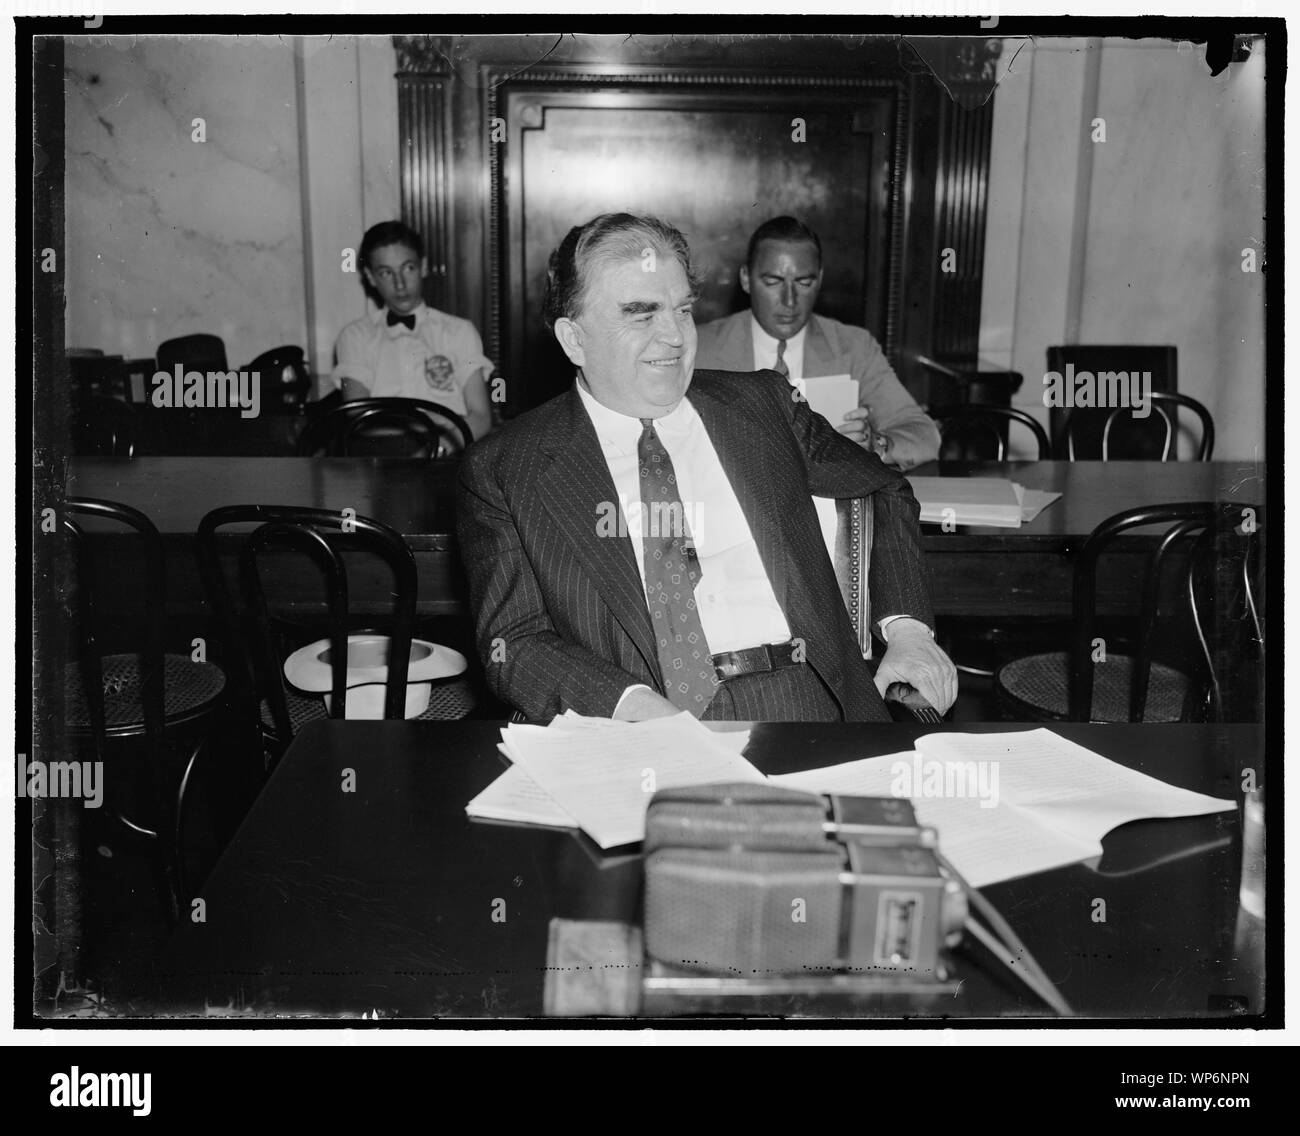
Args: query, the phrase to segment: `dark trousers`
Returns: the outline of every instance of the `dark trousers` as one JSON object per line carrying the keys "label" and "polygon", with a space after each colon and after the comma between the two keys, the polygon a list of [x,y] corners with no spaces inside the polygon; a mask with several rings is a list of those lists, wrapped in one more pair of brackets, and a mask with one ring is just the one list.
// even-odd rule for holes
{"label": "dark trousers", "polygon": [[780,721],[838,721],[844,718],[840,706],[813,669],[807,665],[795,665],[768,672],[745,675],[723,681],[702,716],[702,720]]}

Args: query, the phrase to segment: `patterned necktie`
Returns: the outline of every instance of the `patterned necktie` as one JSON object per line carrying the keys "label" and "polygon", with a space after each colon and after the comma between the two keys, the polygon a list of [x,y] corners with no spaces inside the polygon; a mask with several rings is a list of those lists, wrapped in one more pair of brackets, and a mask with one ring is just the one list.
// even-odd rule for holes
{"label": "patterned necktie", "polygon": [[774,367],[776,371],[788,380],[790,376],[789,368],[784,359],[784,355],[787,341],[783,339],[778,341],[778,345]]}
{"label": "patterned necktie", "polygon": [[387,313],[387,326],[392,327],[400,324],[404,325],[407,329],[413,331],[416,323],[416,317],[414,312],[404,316],[400,316],[389,310]]}
{"label": "patterned necktie", "polygon": [[643,556],[647,598],[657,645],[665,696],[675,705],[699,718],[711,701],[719,683],[694,599],[701,573],[682,505],[672,461],[655,431],[652,419],[642,419],[643,431],[637,444],[642,508]]}

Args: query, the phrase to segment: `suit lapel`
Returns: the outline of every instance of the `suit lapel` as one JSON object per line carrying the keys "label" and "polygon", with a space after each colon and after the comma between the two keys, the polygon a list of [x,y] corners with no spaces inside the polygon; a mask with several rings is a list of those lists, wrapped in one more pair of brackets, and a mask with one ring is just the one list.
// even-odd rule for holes
{"label": "suit lapel", "polygon": [[808,322],[804,351],[803,370],[804,378],[827,376],[841,374],[852,374],[852,359],[847,355],[835,352],[818,317],[814,314]]}
{"label": "suit lapel", "polygon": [[646,660],[651,673],[658,673],[657,653],[651,629],[648,610],[631,540],[625,535],[598,536],[598,525],[621,522],[617,493],[594,428],[575,388],[569,390],[559,424],[543,445],[554,459],[537,481],[539,498],[573,553],[593,581],[610,610]]}
{"label": "suit lapel", "polygon": [[755,369],[750,311],[746,310],[729,317],[724,330],[720,353],[726,365],[720,368],[739,371],[751,371]]}
{"label": "suit lapel", "polygon": [[789,584],[787,548],[781,527],[772,505],[771,495],[758,492],[761,487],[770,486],[771,473],[763,446],[755,443],[755,430],[751,419],[737,407],[723,402],[709,385],[691,387],[688,397],[702,420],[719,459],[746,518],[779,605],[786,611],[786,595]]}

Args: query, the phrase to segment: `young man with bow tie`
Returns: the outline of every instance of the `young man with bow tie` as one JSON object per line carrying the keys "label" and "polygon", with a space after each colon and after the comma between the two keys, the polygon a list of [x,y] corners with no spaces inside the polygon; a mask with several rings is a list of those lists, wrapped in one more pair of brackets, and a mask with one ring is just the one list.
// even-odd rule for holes
{"label": "young man with bow tie", "polygon": [[346,401],[370,397],[399,397],[425,400],[444,405],[465,419],[476,439],[490,432],[492,424],[486,381],[492,366],[483,353],[481,337],[471,322],[426,306],[421,293],[426,261],[421,235],[398,220],[372,226],[365,235],[360,250],[361,273],[368,296],[382,306],[345,327],[337,339],[334,378]]}

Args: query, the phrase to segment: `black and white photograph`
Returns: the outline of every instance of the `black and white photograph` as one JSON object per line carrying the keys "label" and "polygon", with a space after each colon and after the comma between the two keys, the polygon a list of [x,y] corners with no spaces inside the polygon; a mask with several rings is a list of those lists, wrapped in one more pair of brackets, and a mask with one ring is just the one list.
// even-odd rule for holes
{"label": "black and white photograph", "polygon": [[[962,1031],[1140,1027],[1223,1036],[1282,1027],[1281,120],[1287,27],[1275,17],[1050,19],[892,5],[874,17],[87,17],[17,21],[19,179],[16,353],[18,495],[16,758],[15,1019],[28,1029],[369,1028],[600,1030],[714,1028]],[[1168,1074],[1122,1091],[1227,1096],[1253,1087]],[[77,1069],[51,1093],[78,1104]]]}

